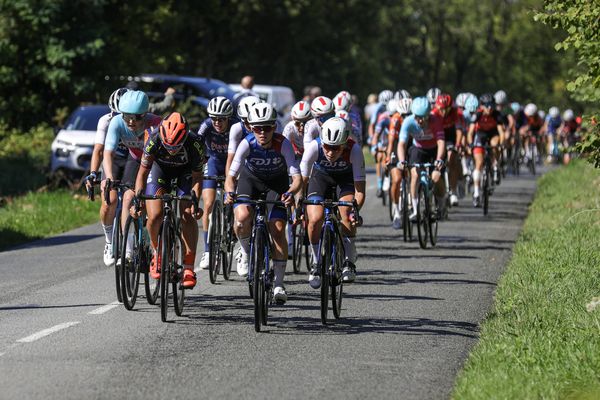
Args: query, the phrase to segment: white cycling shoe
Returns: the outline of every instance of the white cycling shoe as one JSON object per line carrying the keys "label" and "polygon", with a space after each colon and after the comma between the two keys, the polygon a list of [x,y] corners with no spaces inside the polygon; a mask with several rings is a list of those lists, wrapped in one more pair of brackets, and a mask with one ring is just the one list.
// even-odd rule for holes
{"label": "white cycling shoe", "polygon": [[241,254],[239,260],[238,258],[237,267],[237,272],[240,277],[246,277],[248,274],[248,256],[242,253]]}
{"label": "white cycling shoe", "polygon": [[109,243],[105,243],[105,245],[103,257],[104,264],[108,267],[109,267],[113,266],[115,261],[113,255],[112,248],[112,244]]}
{"label": "white cycling shoe", "polygon": [[317,266],[313,265],[309,274],[309,278],[308,280],[311,287],[311,288],[316,289],[320,288],[321,284],[321,281],[320,272]]}
{"label": "white cycling shoe", "polygon": [[284,305],[287,300],[287,294],[284,287],[282,286],[278,286],[274,288],[274,295],[273,300],[279,305]]}
{"label": "white cycling shoe", "polygon": [[455,194],[452,194],[450,197],[450,204],[453,208],[454,207],[458,206],[459,203],[458,198]]}
{"label": "white cycling shoe", "polygon": [[202,256],[201,260],[199,264],[199,268],[202,270],[208,270],[209,268],[209,252],[204,252]]}

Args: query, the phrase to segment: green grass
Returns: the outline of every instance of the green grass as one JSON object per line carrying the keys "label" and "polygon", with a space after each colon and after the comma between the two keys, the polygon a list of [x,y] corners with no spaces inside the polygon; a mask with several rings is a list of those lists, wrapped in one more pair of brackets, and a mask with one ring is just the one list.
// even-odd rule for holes
{"label": "green grass", "polygon": [[38,193],[31,192],[23,196],[15,198],[6,205],[0,209],[0,251],[4,250],[15,245],[61,233],[80,226],[98,221],[99,201],[90,202],[85,195],[74,195],[68,191],[63,190],[54,192]]}
{"label": "green grass", "polygon": [[567,167],[557,169],[540,179],[537,193],[521,235],[515,246],[513,257],[498,285],[494,307],[482,326],[481,338],[469,357],[463,371],[459,374],[453,395],[455,399],[539,399],[554,398],[585,399],[600,398],[600,305],[589,312],[586,307],[594,297],[600,297],[600,170],[595,170],[584,161],[579,161]]}

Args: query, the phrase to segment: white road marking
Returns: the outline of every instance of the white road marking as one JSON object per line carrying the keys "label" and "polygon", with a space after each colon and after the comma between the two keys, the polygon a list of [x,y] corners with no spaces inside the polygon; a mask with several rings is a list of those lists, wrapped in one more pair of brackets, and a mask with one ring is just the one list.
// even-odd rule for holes
{"label": "white road marking", "polygon": [[117,301],[114,302],[101,307],[89,312],[88,314],[93,315],[99,315],[104,313],[114,308],[119,306],[120,303]]}
{"label": "white road marking", "polygon": [[18,343],[30,343],[42,338],[51,334],[67,328],[71,327],[80,323],[80,321],[71,321],[73,322],[68,322],[60,324],[55,326],[38,332],[26,337],[17,340]]}

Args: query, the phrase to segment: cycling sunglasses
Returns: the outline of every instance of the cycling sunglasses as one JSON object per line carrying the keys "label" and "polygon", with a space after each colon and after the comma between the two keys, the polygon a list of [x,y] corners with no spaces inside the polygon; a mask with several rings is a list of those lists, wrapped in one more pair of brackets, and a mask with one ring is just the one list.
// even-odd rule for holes
{"label": "cycling sunglasses", "polygon": [[339,151],[342,147],[341,145],[331,145],[323,143],[323,146],[324,150],[331,152],[335,152]]}
{"label": "cycling sunglasses", "polygon": [[322,123],[326,122],[328,120],[334,116],[335,115],[330,114],[326,114],[328,115],[325,115],[318,117],[318,120]]}
{"label": "cycling sunglasses", "polygon": [[228,118],[224,117],[210,117],[213,122],[222,122],[226,120]]}
{"label": "cycling sunglasses", "polygon": [[168,151],[167,152],[171,154],[172,155],[176,153],[183,147],[183,143],[177,144],[179,145],[171,145],[164,143],[162,143],[164,148]]}
{"label": "cycling sunglasses", "polygon": [[139,121],[143,119],[146,114],[145,113],[141,114],[135,114],[123,113],[122,116],[123,120],[128,121]]}
{"label": "cycling sunglasses", "polygon": [[275,128],[275,125],[254,125],[256,126],[252,126],[251,128],[253,132],[258,134],[263,133],[263,134],[272,132]]}

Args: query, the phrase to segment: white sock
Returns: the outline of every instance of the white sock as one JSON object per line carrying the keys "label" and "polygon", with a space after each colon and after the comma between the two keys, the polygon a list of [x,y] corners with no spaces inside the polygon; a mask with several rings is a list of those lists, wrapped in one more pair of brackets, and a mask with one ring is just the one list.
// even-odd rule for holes
{"label": "white sock", "polygon": [[320,257],[319,244],[311,244],[312,256],[312,261],[313,263],[318,264],[320,261]]}
{"label": "white sock", "polygon": [[345,252],[346,257],[350,262],[355,263],[356,261],[356,248],[353,237],[343,236],[343,245]]}
{"label": "white sock", "polygon": [[132,252],[133,252],[134,240],[134,236],[133,232],[129,232],[128,234],[126,246],[126,256],[131,256]]}
{"label": "white sock", "polygon": [[393,208],[392,206],[393,214],[394,218],[399,217],[401,209],[398,203],[393,203]]}
{"label": "white sock", "polygon": [[480,188],[479,188],[481,177],[481,173],[479,170],[475,170],[473,171],[474,189],[474,196],[479,196],[479,192]]}
{"label": "white sock", "polygon": [[417,197],[413,197],[412,200],[413,209],[413,213],[416,214],[416,212],[418,204],[418,199]]}
{"label": "white sock", "polygon": [[111,244],[112,242],[112,235],[113,225],[106,225],[102,224],[102,226],[105,236],[105,241],[107,244]]}
{"label": "white sock", "polygon": [[243,254],[246,256],[248,256],[250,249],[250,241],[251,237],[250,236],[243,238],[239,238],[239,241],[242,253]]}
{"label": "white sock", "polygon": [[274,275],[274,286],[276,287],[280,286],[283,286],[284,276],[285,278],[285,272],[287,261],[285,260],[273,260],[272,265],[273,263]]}

